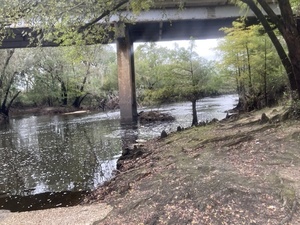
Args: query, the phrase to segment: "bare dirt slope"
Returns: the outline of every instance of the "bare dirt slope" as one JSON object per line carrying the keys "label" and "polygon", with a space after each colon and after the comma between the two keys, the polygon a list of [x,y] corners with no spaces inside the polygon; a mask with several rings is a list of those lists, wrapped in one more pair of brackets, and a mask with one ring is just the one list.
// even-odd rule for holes
{"label": "bare dirt slope", "polygon": [[121,165],[119,174],[110,182],[90,196],[87,202],[105,202],[113,206],[113,210],[101,221],[96,224],[213,224],[217,225],[222,224],[238,225],[245,224],[253,225],[258,224],[270,225],[283,224],[300,224],[300,216],[298,204],[300,187],[300,122],[293,120],[280,121],[281,115],[285,115],[283,109],[271,109],[264,112],[273,121],[260,123],[262,112],[248,114],[236,121],[218,122],[204,127],[196,127],[172,134],[163,139],[151,140],[143,146],[135,149],[135,155],[132,159],[124,161]]}

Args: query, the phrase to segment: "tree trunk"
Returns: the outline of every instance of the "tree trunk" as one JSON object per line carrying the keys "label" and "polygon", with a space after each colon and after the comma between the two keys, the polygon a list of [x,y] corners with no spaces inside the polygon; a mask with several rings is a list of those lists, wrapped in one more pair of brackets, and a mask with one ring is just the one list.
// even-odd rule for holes
{"label": "tree trunk", "polygon": [[195,100],[192,100],[192,115],[193,117],[192,122],[192,126],[194,126],[198,125],[198,120],[197,116],[196,103],[197,100],[193,99]]}
{"label": "tree trunk", "polygon": [[299,31],[297,25],[296,19],[294,17],[292,9],[289,1],[285,0],[278,0],[279,7],[281,11],[282,21],[283,22],[279,24],[280,28],[279,30],[283,36],[286,42],[288,48],[289,54],[289,58],[292,66],[293,72],[294,77],[296,82],[298,97],[300,97],[300,45],[299,41],[300,37]]}
{"label": "tree trunk", "polygon": [[8,122],[8,116],[7,116],[1,112],[1,109],[0,111],[0,125],[4,123]]}
{"label": "tree trunk", "polygon": [[296,42],[299,42],[299,39],[293,38],[294,40],[291,41],[287,44],[289,49],[289,57],[291,61],[291,63],[293,67],[293,71],[295,78],[298,92],[298,97],[300,97],[300,44]]}
{"label": "tree trunk", "polygon": [[67,106],[68,102],[68,95],[66,86],[64,82],[62,80],[61,82],[61,90],[62,102],[63,106]]}
{"label": "tree trunk", "polygon": [[72,107],[79,108],[80,108],[80,106],[82,102],[89,93],[87,93],[83,96],[80,96],[76,97],[72,105],[74,106]]}
{"label": "tree trunk", "polygon": [[251,68],[250,55],[248,44],[246,44],[245,49],[246,47],[247,61],[247,67],[248,73],[249,83],[248,81],[249,91],[250,95],[254,95],[254,93],[252,81],[252,72]]}
{"label": "tree trunk", "polygon": [[263,80],[264,84],[263,89],[264,96],[265,106],[268,106],[268,102],[267,89],[267,47],[266,36],[265,38],[265,46],[263,47],[265,47],[264,51],[265,49],[264,54],[264,67]]}
{"label": "tree trunk", "polygon": [[13,102],[21,92],[20,90],[19,92],[17,92],[9,102],[7,106],[6,104],[7,100],[7,96],[6,95],[5,99],[2,104],[0,108],[0,124],[4,121],[8,121],[9,119],[9,111],[11,107]]}
{"label": "tree trunk", "polygon": [[80,109],[81,100],[81,96],[77,96],[74,101],[72,105],[74,107],[78,109],[79,107]]}

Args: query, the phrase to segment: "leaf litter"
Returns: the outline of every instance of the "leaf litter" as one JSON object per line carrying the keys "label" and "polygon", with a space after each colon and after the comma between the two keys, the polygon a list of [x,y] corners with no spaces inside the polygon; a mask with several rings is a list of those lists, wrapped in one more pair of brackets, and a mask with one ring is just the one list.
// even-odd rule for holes
{"label": "leaf litter", "polygon": [[[259,118],[262,112],[256,112],[236,120],[222,121],[207,126],[195,127],[171,134],[167,138],[151,140],[138,146],[138,156],[121,161],[122,165],[115,178],[100,187],[86,199],[85,203],[102,202],[109,203],[113,208],[109,215],[97,224],[188,224],[239,225],[243,224],[252,225],[300,224],[299,202],[300,180],[300,154],[299,150],[300,140],[300,121],[290,120],[280,122],[263,124],[259,123]],[[271,112],[265,112],[268,116]],[[280,113],[280,109],[275,111]]]}

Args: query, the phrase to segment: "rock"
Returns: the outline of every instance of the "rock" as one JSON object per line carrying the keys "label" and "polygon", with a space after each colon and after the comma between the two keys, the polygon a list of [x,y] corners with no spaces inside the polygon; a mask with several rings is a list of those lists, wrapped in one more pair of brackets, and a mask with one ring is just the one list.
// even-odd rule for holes
{"label": "rock", "polygon": [[148,141],[143,139],[142,139],[138,139],[134,142],[139,143],[146,143]]}
{"label": "rock", "polygon": [[264,124],[269,122],[270,120],[265,113],[263,113],[260,120],[260,124]]}
{"label": "rock", "polygon": [[286,110],[288,111],[285,111],[281,116],[281,121],[285,121],[289,119],[290,117],[290,111]]}
{"label": "rock", "polygon": [[122,154],[117,161],[117,170],[121,170],[125,161],[139,158],[140,157],[144,154],[144,151],[142,147],[145,145],[141,144],[135,144],[130,147],[127,147],[123,149]]}
{"label": "rock", "polygon": [[206,126],[206,122],[204,121],[202,121],[198,123],[198,126]]}
{"label": "rock", "polygon": [[210,124],[219,122],[219,120],[215,118],[213,118],[210,122]]}
{"label": "rock", "polygon": [[141,122],[145,122],[162,121],[172,121],[176,119],[168,113],[164,113],[157,111],[151,111],[145,112],[143,111],[139,113],[139,119]]}
{"label": "rock", "polygon": [[164,129],[161,133],[161,138],[166,138],[168,135]]}

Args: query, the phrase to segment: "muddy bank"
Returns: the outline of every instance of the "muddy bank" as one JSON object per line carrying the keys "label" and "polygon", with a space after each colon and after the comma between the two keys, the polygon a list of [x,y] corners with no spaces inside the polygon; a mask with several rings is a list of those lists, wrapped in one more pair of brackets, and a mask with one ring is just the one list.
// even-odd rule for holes
{"label": "muddy bank", "polygon": [[261,116],[263,112],[256,112],[241,116],[238,120],[230,119],[226,122],[218,122],[206,126],[196,127],[171,134],[166,138],[153,140],[136,146],[133,151],[132,157],[124,158],[120,164],[115,178],[87,197],[85,203],[100,202],[110,204],[113,208],[107,217],[96,224],[253,224],[300,224],[300,217],[298,203],[300,184],[299,174],[300,168],[300,154],[299,150],[300,138],[300,121],[288,120],[281,121],[284,108],[264,110],[267,119]]}

